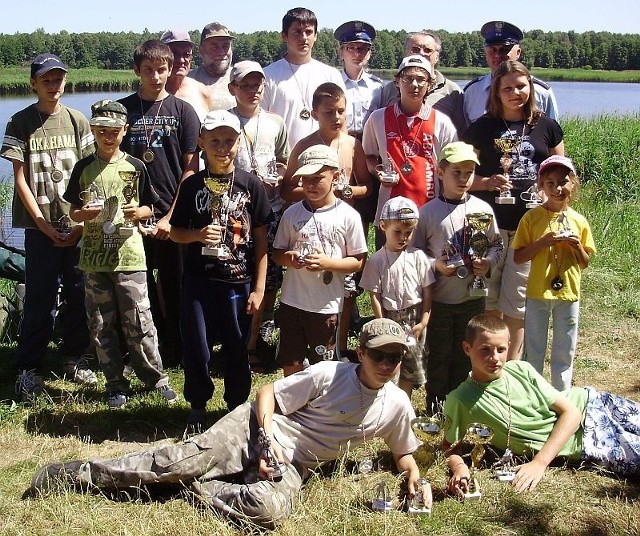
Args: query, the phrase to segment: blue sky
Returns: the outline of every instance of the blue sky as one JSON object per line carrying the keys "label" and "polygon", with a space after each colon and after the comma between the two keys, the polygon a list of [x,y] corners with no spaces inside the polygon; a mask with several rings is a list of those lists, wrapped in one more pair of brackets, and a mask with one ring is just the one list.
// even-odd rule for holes
{"label": "blue sky", "polygon": [[222,22],[235,32],[246,33],[261,30],[280,30],[282,16],[288,9],[298,6],[308,7],[316,13],[320,27],[335,28],[346,20],[362,19],[379,29],[399,30],[440,29],[464,32],[478,30],[484,22],[491,20],[508,20],[524,30],[540,29],[546,31],[608,31],[616,33],[640,33],[640,11],[636,0],[532,0],[528,1],[432,0],[426,2],[410,1],[397,2],[386,0],[320,0],[316,1],[246,0],[173,1],[157,0],[107,0],[97,3],[85,0],[10,0],[3,3],[3,15],[0,21],[0,33],[32,32],[41,27],[50,34],[65,30],[70,32],[129,31],[141,32],[146,28],[153,32],[160,32],[168,28],[194,30],[214,21]]}

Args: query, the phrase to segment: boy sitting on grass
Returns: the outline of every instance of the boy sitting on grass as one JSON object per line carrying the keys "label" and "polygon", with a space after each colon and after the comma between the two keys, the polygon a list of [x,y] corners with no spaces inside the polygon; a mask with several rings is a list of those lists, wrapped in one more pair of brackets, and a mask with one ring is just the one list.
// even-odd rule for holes
{"label": "boy sitting on grass", "polygon": [[508,328],[504,321],[488,314],[482,314],[471,319],[467,327],[463,349],[471,361],[472,370],[467,380],[449,394],[444,405],[445,423],[444,450],[449,449],[448,465],[452,472],[448,490],[454,493],[466,492],[469,487],[470,472],[461,455],[463,450],[458,445],[470,424],[476,422],[489,426],[495,432],[490,444],[499,449],[510,449],[516,456],[526,456],[530,460],[514,468],[516,474],[513,484],[517,492],[533,490],[543,477],[546,469],[557,456],[592,462],[624,476],[640,474],[640,403],[588,387],[573,387],[561,393],[552,387],[529,363],[518,360],[506,361],[510,341]]}

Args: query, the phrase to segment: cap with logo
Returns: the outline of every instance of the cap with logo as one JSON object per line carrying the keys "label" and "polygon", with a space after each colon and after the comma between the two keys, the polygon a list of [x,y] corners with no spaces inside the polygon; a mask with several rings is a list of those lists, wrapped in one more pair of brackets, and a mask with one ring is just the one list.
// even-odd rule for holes
{"label": "cap with logo", "polygon": [[227,27],[217,22],[213,22],[206,25],[203,29],[201,34],[201,38],[200,43],[204,42],[206,39],[214,37],[223,37],[231,39],[236,38],[230,34]]}
{"label": "cap with logo", "polygon": [[418,207],[412,200],[402,196],[397,196],[388,200],[383,206],[380,217],[381,220],[410,220],[419,218]]}
{"label": "cap with logo", "polygon": [[334,37],[342,44],[359,42],[369,44],[371,45],[376,35],[375,29],[368,23],[361,21],[350,21],[342,24],[334,31]]}
{"label": "cap with logo", "polygon": [[241,61],[237,63],[232,67],[230,75],[230,81],[233,82],[241,81],[244,77],[251,73],[258,73],[265,77],[264,72],[260,64],[254,61],[250,61]]}
{"label": "cap with logo", "polygon": [[434,76],[433,68],[431,64],[427,59],[420,55],[411,55],[404,58],[401,62],[396,72],[396,76],[400,75],[403,70],[412,67],[420,68],[426,70],[432,79]]}
{"label": "cap with logo", "polygon": [[211,131],[220,127],[228,127],[233,129],[237,134],[241,134],[241,126],[239,118],[237,116],[226,110],[216,110],[210,112],[204,117],[201,128],[201,132],[205,131]]}
{"label": "cap with logo", "polygon": [[445,160],[451,163],[457,163],[465,161],[471,161],[480,166],[480,163],[478,157],[473,146],[464,142],[459,141],[457,142],[452,142],[443,147],[440,153],[438,161],[441,162]]}
{"label": "cap with logo", "polygon": [[111,100],[101,100],[91,105],[91,110],[92,116],[88,123],[92,126],[112,127],[116,128],[125,126],[127,122],[128,113],[126,108],[119,102]]}
{"label": "cap with logo", "polygon": [[298,160],[298,169],[293,175],[297,176],[312,175],[319,172],[325,166],[337,169],[340,167],[337,151],[323,144],[321,145],[315,145],[308,148],[299,155]]}
{"label": "cap with logo", "polygon": [[68,72],[68,67],[61,61],[59,57],[51,53],[44,53],[46,54],[41,54],[36,57],[31,64],[31,72],[30,77],[35,78],[41,76],[54,69],[59,69],[65,72]]}
{"label": "cap with logo", "polygon": [[160,39],[163,43],[167,44],[181,42],[193,44],[189,34],[186,30],[167,30],[161,35]]}
{"label": "cap with logo", "polygon": [[484,39],[484,46],[498,44],[512,45],[519,44],[523,37],[523,33],[519,28],[512,24],[504,21],[491,21],[484,24],[481,29],[481,34]]}
{"label": "cap with logo", "polygon": [[539,164],[538,173],[539,176],[547,169],[551,167],[558,166],[564,167],[575,174],[576,172],[574,165],[571,159],[567,157],[559,155],[552,155]]}
{"label": "cap with logo", "polygon": [[399,324],[392,320],[387,318],[376,318],[363,325],[359,337],[359,343],[362,348],[368,348],[372,349],[381,347],[390,344],[399,344],[408,350],[405,331]]}

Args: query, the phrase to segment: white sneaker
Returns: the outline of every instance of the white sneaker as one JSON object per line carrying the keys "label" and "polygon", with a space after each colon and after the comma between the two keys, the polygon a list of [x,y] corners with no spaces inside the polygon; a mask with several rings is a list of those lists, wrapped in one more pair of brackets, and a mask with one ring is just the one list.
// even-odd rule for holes
{"label": "white sneaker", "polygon": [[170,387],[171,386],[167,384],[156,388],[156,391],[161,394],[161,395],[166,401],[170,406],[178,401],[178,396],[176,392]]}
{"label": "white sneaker", "polygon": [[89,368],[88,360],[94,357],[89,354],[86,354],[79,356],[75,362],[71,361],[67,362],[64,368],[65,372],[71,380],[81,385],[92,386],[97,385],[98,381],[97,377],[94,371]]}
{"label": "white sneaker", "polygon": [[116,391],[107,394],[107,403],[110,409],[117,409],[122,408],[126,404],[128,400],[128,396],[124,393],[120,391]]}

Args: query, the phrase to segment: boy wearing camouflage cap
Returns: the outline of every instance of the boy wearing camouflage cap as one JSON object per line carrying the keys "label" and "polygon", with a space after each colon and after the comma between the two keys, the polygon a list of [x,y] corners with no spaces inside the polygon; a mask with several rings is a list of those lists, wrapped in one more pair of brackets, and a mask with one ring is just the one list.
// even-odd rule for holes
{"label": "boy wearing camouflage cap", "polygon": [[85,290],[91,336],[106,379],[107,403],[113,409],[121,407],[127,402],[129,382],[125,377],[119,334],[123,333],[131,364],[139,379],[150,389],[155,389],[170,403],[177,401],[177,395],[170,387],[158,352],[157,335],[151,314],[146,279],[147,264],[141,235],[136,223],[152,216],[152,205],[160,198],[151,186],[146,166],[139,160],[121,151],[119,147],[127,129],[127,109],[119,102],[104,100],[93,104],[90,124],[96,141],[97,153],[79,161],[74,168],[64,198],[71,204],[70,217],[77,222],[84,222],[80,266],[85,275]]}

